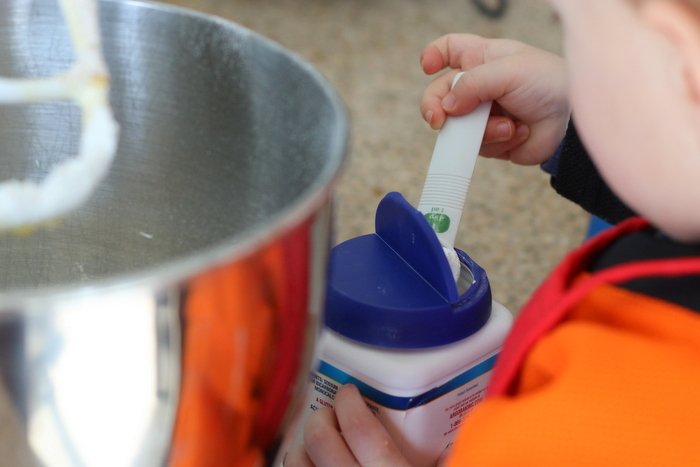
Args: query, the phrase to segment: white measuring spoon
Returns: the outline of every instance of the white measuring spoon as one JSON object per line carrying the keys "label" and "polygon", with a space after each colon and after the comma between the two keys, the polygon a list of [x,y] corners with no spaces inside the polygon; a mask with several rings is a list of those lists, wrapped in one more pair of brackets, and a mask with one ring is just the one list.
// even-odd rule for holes
{"label": "white measuring spoon", "polygon": [[[442,245],[455,278],[459,276],[460,262],[454,249],[454,245],[464,206],[492,104],[490,101],[482,103],[467,115],[448,117],[438,135],[418,208],[424,215],[435,231]],[[464,73],[460,72],[452,80],[452,89]]]}

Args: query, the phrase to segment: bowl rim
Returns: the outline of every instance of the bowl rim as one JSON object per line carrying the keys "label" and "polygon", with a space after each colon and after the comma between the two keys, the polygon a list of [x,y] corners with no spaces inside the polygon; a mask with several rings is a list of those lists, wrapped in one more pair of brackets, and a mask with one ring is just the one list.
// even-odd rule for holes
{"label": "bowl rim", "polygon": [[57,300],[81,298],[135,288],[159,291],[181,284],[203,272],[248,256],[273,240],[282,236],[309,218],[329,201],[347,160],[350,133],[348,113],[337,92],[325,76],[297,53],[262,35],[231,20],[183,7],[142,0],[100,0],[100,3],[117,4],[121,7],[140,8],[199,19],[235,31],[240,37],[255,41],[273,52],[285,55],[291,62],[316,82],[329,104],[337,123],[332,126],[329,142],[327,162],[316,178],[288,205],[263,221],[254,224],[233,236],[226,237],[194,253],[188,253],[153,266],[114,274],[98,279],[81,282],[69,282],[35,288],[12,288],[0,291],[0,312],[18,308],[23,309],[30,305],[38,305]]}

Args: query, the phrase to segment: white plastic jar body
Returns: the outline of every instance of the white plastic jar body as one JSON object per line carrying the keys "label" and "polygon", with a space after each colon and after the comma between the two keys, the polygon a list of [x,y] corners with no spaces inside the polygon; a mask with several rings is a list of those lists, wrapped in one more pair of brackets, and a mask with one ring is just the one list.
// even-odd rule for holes
{"label": "white plastic jar body", "polygon": [[344,384],[351,383],[358,386],[368,405],[381,421],[406,457],[416,466],[432,466],[451,443],[464,418],[484,397],[495,361],[512,323],[512,314],[501,304],[493,302],[490,318],[481,329],[464,339],[444,346],[419,349],[400,349],[372,346],[349,339],[327,328],[322,331],[316,348],[315,363],[308,387],[306,401],[286,442],[281,451],[286,451],[290,445],[301,443],[303,425],[309,414],[321,407],[332,407],[336,391]]}

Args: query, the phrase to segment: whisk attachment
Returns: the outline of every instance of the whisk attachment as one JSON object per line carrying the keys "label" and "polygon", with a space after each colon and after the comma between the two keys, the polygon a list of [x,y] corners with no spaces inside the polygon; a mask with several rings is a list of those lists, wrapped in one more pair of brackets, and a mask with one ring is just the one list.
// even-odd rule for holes
{"label": "whisk attachment", "polygon": [[75,55],[75,61],[66,72],[51,77],[26,79],[0,77],[0,104],[24,104],[49,101],[74,101],[81,109],[81,132],[78,156],[57,163],[45,178],[39,181],[13,179],[0,182],[0,229],[22,228],[45,222],[60,217],[81,206],[89,197],[106,174],[116,153],[119,128],[113,116],[109,101],[109,91],[110,77],[102,52],[96,0],[58,0],[68,28]]}

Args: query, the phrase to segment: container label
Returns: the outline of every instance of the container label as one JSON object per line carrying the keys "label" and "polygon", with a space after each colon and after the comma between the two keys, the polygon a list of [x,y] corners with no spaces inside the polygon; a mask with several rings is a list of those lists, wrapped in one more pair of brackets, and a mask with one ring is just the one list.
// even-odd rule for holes
{"label": "container label", "polygon": [[458,428],[466,416],[484,397],[497,354],[490,356],[443,384],[425,392],[411,396],[398,396],[376,389],[329,363],[321,359],[318,370],[310,375],[310,383],[307,409],[314,410],[323,407],[332,407],[335,395],[341,386],[348,383],[355,384],[365,398],[368,406],[382,422],[399,446],[405,456],[417,465],[434,465],[440,455],[451,443]]}

